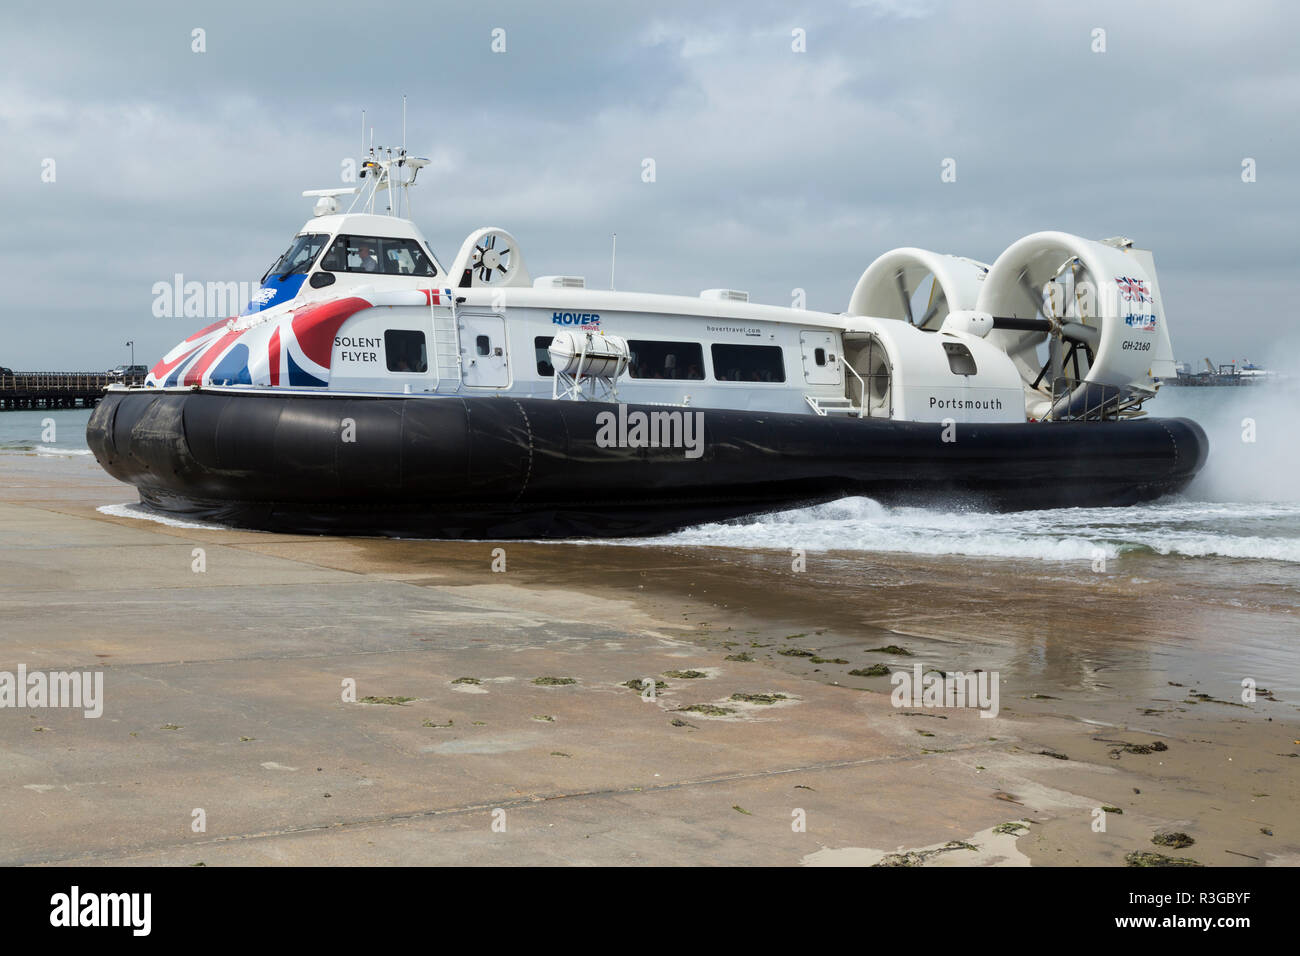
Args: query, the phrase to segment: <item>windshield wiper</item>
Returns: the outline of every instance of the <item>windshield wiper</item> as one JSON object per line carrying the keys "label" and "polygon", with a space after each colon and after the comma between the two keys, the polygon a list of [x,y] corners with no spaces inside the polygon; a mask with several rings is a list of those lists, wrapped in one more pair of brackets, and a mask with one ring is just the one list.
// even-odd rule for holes
{"label": "windshield wiper", "polygon": [[292,266],[280,275],[279,281],[284,282],[289,276],[309,270],[316,257],[315,255],[309,255],[304,259]]}

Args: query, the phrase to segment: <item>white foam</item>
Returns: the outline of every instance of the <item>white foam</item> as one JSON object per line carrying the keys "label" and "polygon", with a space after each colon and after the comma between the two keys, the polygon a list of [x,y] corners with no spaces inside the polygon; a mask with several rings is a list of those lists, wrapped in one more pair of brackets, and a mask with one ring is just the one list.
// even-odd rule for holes
{"label": "white foam", "polygon": [[868,498],[848,498],[837,502],[730,522],[701,525],[642,543],[649,544],[785,550],[885,552],[940,556],[996,557],[1039,561],[1078,561],[1142,550],[1191,557],[1221,557],[1300,562],[1300,505],[1288,503],[1212,503],[1175,500],[1121,508],[1076,508],[1007,513],[935,510],[912,507],[888,507]]}
{"label": "white foam", "polygon": [[110,516],[150,521],[171,527],[198,530],[230,530],[227,526],[216,523],[182,519],[155,511],[139,503],[125,503],[97,507],[97,512]]}
{"label": "white foam", "polygon": [[1147,546],[1160,554],[1173,554],[1194,557],[1221,557],[1270,560],[1288,562],[1300,562],[1300,540],[1283,538],[1255,538],[1225,535],[1201,535],[1186,533],[1174,539],[1150,542]]}
{"label": "white foam", "polygon": [[[723,523],[704,524],[662,537],[639,539],[584,540],[576,545],[679,546],[818,552],[898,553],[931,556],[975,557],[1048,562],[1078,562],[1142,551],[1192,558],[1225,558],[1300,563],[1300,504],[1287,502],[1243,503],[1210,502],[1167,499],[1157,503],[1115,508],[1075,508],[1003,513],[884,506],[875,500],[859,497]],[[230,530],[226,525],[166,515],[135,502],[97,508],[102,514],[151,521],[172,527],[199,530]]]}
{"label": "white foam", "polygon": [[62,448],[45,445],[37,445],[34,450],[38,456],[88,456],[93,453],[88,449],[82,448]]}

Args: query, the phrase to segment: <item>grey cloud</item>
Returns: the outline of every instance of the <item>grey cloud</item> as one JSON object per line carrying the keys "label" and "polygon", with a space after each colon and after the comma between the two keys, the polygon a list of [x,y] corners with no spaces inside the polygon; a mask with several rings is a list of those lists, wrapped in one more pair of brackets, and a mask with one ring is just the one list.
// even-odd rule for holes
{"label": "grey cloud", "polygon": [[[179,272],[197,280],[255,280],[310,213],[300,190],[337,183],[341,159],[358,154],[359,111],[364,105],[382,143],[400,137],[400,96],[410,95],[408,144],[438,161],[415,194],[415,217],[445,261],[478,224],[501,225],[519,236],[534,272],[584,273],[595,286],[608,281],[610,232],[619,232],[619,287],[687,293],[718,285],[748,289],[757,300],[786,304],[794,287],[806,288],[810,307],[839,311],[870,259],[896,245],[918,245],[989,260],[1021,234],[1052,227],[1096,237],[1123,233],[1154,249],[1179,357],[1260,353],[1292,329],[1281,304],[1300,292],[1296,270],[1300,73],[1288,46],[1300,31],[1300,11],[1281,4],[1246,4],[1234,13],[1188,4],[998,5],[875,0],[792,9],[778,4],[503,5],[485,13],[462,6],[231,5],[184,8],[33,7],[0,30],[0,53],[10,67],[0,93],[9,220],[0,237],[5,365],[105,367],[124,358],[121,342],[134,337],[141,356],[160,355],[196,323],[150,316],[151,286]],[[1239,163],[1248,155],[1259,161],[1259,182],[1242,184]],[[958,182],[941,184],[938,164],[947,156],[958,160]],[[190,53],[189,30],[207,29],[208,53]],[[508,54],[490,53],[490,29],[507,30]],[[1092,28],[1107,28],[1108,53],[1090,52]],[[57,159],[58,183],[40,183],[40,161]],[[790,31],[807,30],[808,53],[791,52]],[[657,160],[657,182],[639,179],[644,157]]]}

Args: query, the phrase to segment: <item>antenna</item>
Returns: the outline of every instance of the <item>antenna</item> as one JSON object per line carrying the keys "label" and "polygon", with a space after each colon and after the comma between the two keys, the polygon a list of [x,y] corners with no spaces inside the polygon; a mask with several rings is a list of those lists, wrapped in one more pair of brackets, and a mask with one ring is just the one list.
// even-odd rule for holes
{"label": "antenna", "polygon": [[364,107],[361,111],[361,158],[364,159],[365,149],[365,111]]}
{"label": "antenna", "polygon": [[612,292],[615,288],[614,278],[615,274],[616,246],[617,234],[613,232],[612,236],[611,267],[610,289]]}
{"label": "antenna", "polygon": [[[406,138],[407,96],[403,93],[402,100],[402,146],[399,163],[405,167],[406,143]],[[397,215],[401,216],[401,203],[404,193],[407,203],[407,216],[410,217],[410,207],[409,192],[405,187],[405,182],[398,197],[397,211]],[[403,178],[405,175],[405,171],[403,171]]]}

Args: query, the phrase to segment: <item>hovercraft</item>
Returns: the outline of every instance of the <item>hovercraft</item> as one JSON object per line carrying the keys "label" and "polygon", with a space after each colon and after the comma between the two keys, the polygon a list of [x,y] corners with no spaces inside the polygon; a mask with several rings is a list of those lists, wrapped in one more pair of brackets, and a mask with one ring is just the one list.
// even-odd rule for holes
{"label": "hovercraft", "polygon": [[[142,503],[169,513],[242,527],[292,532],[487,538],[639,535],[850,496],[1004,509],[1132,504],[1181,490],[1196,475],[1209,453],[1205,433],[1191,420],[1148,418],[1143,408],[1175,366],[1152,256],[1125,238],[1090,240],[1059,232],[1036,232],[1011,245],[992,264],[908,247],[884,254],[865,269],[842,315],[752,303],[745,292],[709,288],[697,298],[589,289],[579,276],[530,277],[518,240],[500,227],[478,228],[445,269],[409,217],[409,191],[425,162],[400,150],[372,150],[363,170],[365,188],[311,190],[316,209],[241,314],[196,331],[154,365],[143,387],[110,387],[88,423],[87,443],[106,472],[137,487]],[[339,198],[352,195],[352,210],[339,213]]]}

